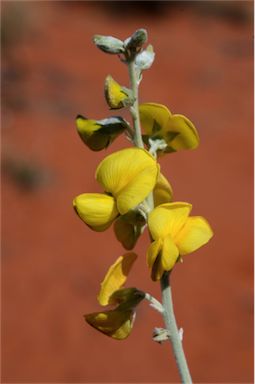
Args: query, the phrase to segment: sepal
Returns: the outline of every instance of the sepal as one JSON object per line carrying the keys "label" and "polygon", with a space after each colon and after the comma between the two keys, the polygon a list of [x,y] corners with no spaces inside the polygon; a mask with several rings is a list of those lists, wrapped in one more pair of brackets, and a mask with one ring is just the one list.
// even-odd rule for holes
{"label": "sepal", "polygon": [[114,229],[115,235],[118,241],[120,241],[123,246],[126,250],[132,250],[135,246],[135,245],[143,230],[146,224],[144,217],[138,212],[134,210],[127,213],[127,214],[120,216],[115,220],[114,225]]}

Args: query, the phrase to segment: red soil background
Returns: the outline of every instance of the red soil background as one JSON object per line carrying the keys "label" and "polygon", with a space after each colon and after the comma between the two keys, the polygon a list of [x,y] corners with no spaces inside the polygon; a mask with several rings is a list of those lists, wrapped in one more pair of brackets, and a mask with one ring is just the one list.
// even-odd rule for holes
{"label": "red soil background", "polygon": [[[144,74],[140,95],[140,101],[154,101],[167,105],[175,113],[185,114],[194,122],[200,132],[201,144],[197,150],[177,153],[160,158],[162,172],[171,180],[175,200],[192,202],[194,215],[204,215],[213,227],[215,236],[208,244],[176,266],[172,278],[174,301],[178,325],[184,328],[184,347],[195,383],[253,383],[253,93],[252,2],[97,2],[5,2],[2,7],[2,241],[2,383],[68,382],[178,382],[179,378],[169,344],[159,345],[151,340],[153,326],[163,326],[161,318],[144,303],[139,307],[133,332],[126,341],[118,342],[106,337],[84,323],[83,314],[99,310],[96,298],[100,283],[108,267],[124,250],[115,239],[112,229],[100,234],[92,232],[77,218],[72,209],[72,198],[83,192],[101,192],[94,178],[95,167],[105,155],[126,145],[125,139],[119,138],[107,152],[92,153],[83,144],[76,133],[74,118],[79,113],[88,117],[100,119],[110,115],[103,96],[103,82],[109,72],[120,83],[128,85],[126,68],[116,57],[102,53],[91,42],[93,34],[105,34],[125,38],[142,26],[146,28],[156,52],[156,59],[152,68]],[[151,281],[144,261],[148,238],[145,234],[136,247],[139,258],[127,282],[160,297],[159,286]]]}

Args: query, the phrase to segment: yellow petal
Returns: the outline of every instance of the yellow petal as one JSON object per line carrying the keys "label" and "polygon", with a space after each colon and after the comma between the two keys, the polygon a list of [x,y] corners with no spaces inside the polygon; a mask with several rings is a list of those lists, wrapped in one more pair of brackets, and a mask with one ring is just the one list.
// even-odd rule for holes
{"label": "yellow petal", "polygon": [[173,237],[178,233],[185,223],[187,219],[192,207],[190,204],[183,202],[176,202],[170,203],[163,204],[157,207],[149,214],[148,219],[148,223],[149,229],[153,239],[163,238],[169,235]]}
{"label": "yellow petal", "polygon": [[160,173],[159,173],[157,182],[154,188],[153,192],[154,202],[154,206],[156,207],[159,205],[170,202],[172,201],[173,193],[172,188],[167,179]]}
{"label": "yellow petal", "polygon": [[104,194],[92,193],[85,193],[76,197],[73,201],[73,205],[76,212],[81,219],[92,229],[96,231],[103,231],[109,227],[114,219],[117,217],[118,213],[116,206],[115,200],[110,196]]}
{"label": "yellow petal", "polygon": [[121,214],[125,214],[144,200],[152,190],[156,183],[158,172],[158,166],[155,160],[147,151],[137,148],[128,148],[114,153],[106,157],[99,165],[96,172],[96,177],[99,182],[104,188],[106,192],[110,192],[116,199],[118,209]]}
{"label": "yellow petal", "polygon": [[179,256],[179,251],[173,240],[171,236],[170,235],[166,237],[165,237],[163,241],[162,251],[161,254],[161,259],[162,267],[165,271],[169,271],[172,269],[176,262]]}
{"label": "yellow petal", "polygon": [[146,257],[147,261],[147,264],[149,268],[152,268],[153,265],[162,248],[162,241],[163,240],[159,239],[153,242],[152,242],[148,248]]}
{"label": "yellow petal", "polygon": [[162,129],[167,125],[169,118],[171,115],[171,113],[167,107],[161,104],[153,103],[144,103],[139,106],[139,109],[141,124],[146,134],[152,136],[150,135],[155,135]]}
{"label": "yellow petal", "polygon": [[183,227],[175,238],[175,242],[180,251],[180,255],[185,255],[192,252],[196,250],[208,242],[213,235],[213,232],[209,224],[203,217],[196,216],[194,217],[189,217]]}
{"label": "yellow petal", "polygon": [[100,312],[84,315],[86,322],[99,331],[106,335],[118,340],[124,339],[128,337],[132,329],[134,317],[134,312],[131,310],[122,311],[120,310],[112,310],[108,311]]}
{"label": "yellow petal", "polygon": [[127,102],[129,98],[127,94],[119,84],[109,75],[106,79],[105,84],[105,96],[108,104],[111,109],[117,109],[121,108],[125,106],[125,101]]}
{"label": "yellow petal", "polygon": [[98,296],[98,300],[101,305],[105,305],[109,304],[112,294],[116,291],[123,286],[132,267],[135,260],[136,260],[137,256],[135,253],[129,252],[118,258],[112,266],[108,270],[102,283],[101,284],[101,288],[100,292]]}
{"label": "yellow petal", "polygon": [[118,209],[121,214],[125,214],[130,210],[134,208],[144,200],[154,188],[157,176],[158,170],[157,166],[153,165],[143,170],[116,196]]}
{"label": "yellow petal", "polygon": [[166,141],[173,150],[177,151],[181,149],[195,149],[199,144],[199,136],[197,131],[194,125],[189,119],[182,115],[175,114],[170,117],[168,122],[164,129],[164,137]]}

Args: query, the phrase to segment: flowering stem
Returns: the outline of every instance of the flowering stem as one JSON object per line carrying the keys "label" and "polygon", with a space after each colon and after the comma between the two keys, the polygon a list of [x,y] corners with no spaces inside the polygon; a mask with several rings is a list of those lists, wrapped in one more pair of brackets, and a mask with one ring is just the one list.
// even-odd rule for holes
{"label": "flowering stem", "polygon": [[137,76],[134,59],[133,58],[128,60],[128,67],[130,80],[131,88],[133,93],[134,99],[134,104],[131,106],[130,111],[132,115],[134,127],[134,141],[136,146],[140,148],[144,148],[141,132],[140,122],[139,115],[138,91],[139,82]]}
{"label": "flowering stem", "polygon": [[[150,301],[152,306],[163,314],[166,328],[170,335],[169,340],[170,340],[182,383],[188,384],[192,383],[192,381],[182,346],[181,336],[178,330],[173,309],[171,290],[169,282],[169,272],[165,272],[162,277],[160,283],[161,283],[162,299],[162,305],[150,295],[146,294],[145,298]],[[134,98],[134,104],[131,106],[130,111],[132,115],[134,128],[134,143],[136,147],[144,148],[141,132],[139,113],[138,92],[139,81],[137,77],[137,71],[136,73],[134,58],[129,58],[128,62],[128,67],[131,86]],[[151,193],[145,198],[150,212],[154,207],[153,193]],[[157,156],[157,148],[152,147],[151,150],[152,155],[156,158]],[[157,145],[161,145],[161,143],[157,143]]]}
{"label": "flowering stem", "polygon": [[189,370],[186,360],[185,355],[183,350],[181,338],[178,330],[175,318],[172,299],[171,288],[169,281],[169,272],[165,272],[162,277],[160,281],[161,285],[162,297],[162,302],[164,309],[164,314],[163,314],[166,327],[169,332],[170,336],[170,340],[177,365],[181,379],[182,383],[188,384],[192,383],[192,381]]}

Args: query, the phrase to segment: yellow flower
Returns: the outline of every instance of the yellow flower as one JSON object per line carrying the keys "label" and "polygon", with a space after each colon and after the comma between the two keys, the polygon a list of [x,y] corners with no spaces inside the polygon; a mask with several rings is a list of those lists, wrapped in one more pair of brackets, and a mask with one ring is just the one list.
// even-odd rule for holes
{"label": "yellow flower", "polygon": [[148,141],[149,138],[154,139],[163,139],[167,145],[163,152],[173,152],[182,149],[193,149],[197,147],[199,143],[199,136],[197,131],[192,122],[184,116],[179,114],[173,114],[163,105],[155,103],[144,103],[139,106],[140,117],[142,126],[145,132],[144,139]]}
{"label": "yellow flower", "polygon": [[83,142],[93,151],[99,151],[103,149],[108,147],[110,143],[114,141],[127,127],[128,123],[124,119],[120,117],[112,117],[101,120],[95,120],[87,119],[81,115],[76,116],[76,125],[78,133]]}
{"label": "yellow flower", "polygon": [[101,289],[98,298],[100,305],[117,304],[116,309],[92,313],[84,316],[86,321],[93,327],[99,331],[115,339],[122,340],[129,336],[133,326],[135,315],[135,308],[144,298],[145,294],[135,288],[122,288],[132,267],[133,264],[137,257],[137,255],[133,253],[127,253],[124,255],[119,257],[113,265],[109,269],[101,285]]}
{"label": "yellow flower", "polygon": [[147,263],[151,271],[151,276],[154,281],[159,280],[165,271],[170,271],[174,266],[180,256],[183,256],[196,250],[208,242],[213,235],[212,229],[208,223],[204,218],[199,216],[188,217],[192,207],[190,204],[183,202],[176,202],[159,205],[149,214],[148,221],[148,225],[150,233],[154,241],[150,245],[147,252]]}
{"label": "yellow flower", "polygon": [[125,107],[126,107],[132,104],[134,100],[131,96],[131,90],[128,89],[119,85],[110,75],[108,75],[105,81],[105,97],[110,108],[111,109],[119,109]]}
{"label": "yellow flower", "polygon": [[158,175],[158,166],[155,160],[147,151],[137,148],[127,148],[114,153],[106,157],[99,165],[96,171],[96,180],[104,187],[105,194],[91,193],[85,193],[78,196],[74,199],[73,204],[75,210],[81,219],[90,227],[96,231],[102,231],[109,227],[114,219],[120,214],[124,215],[128,212],[133,209],[145,199],[154,188]]}

